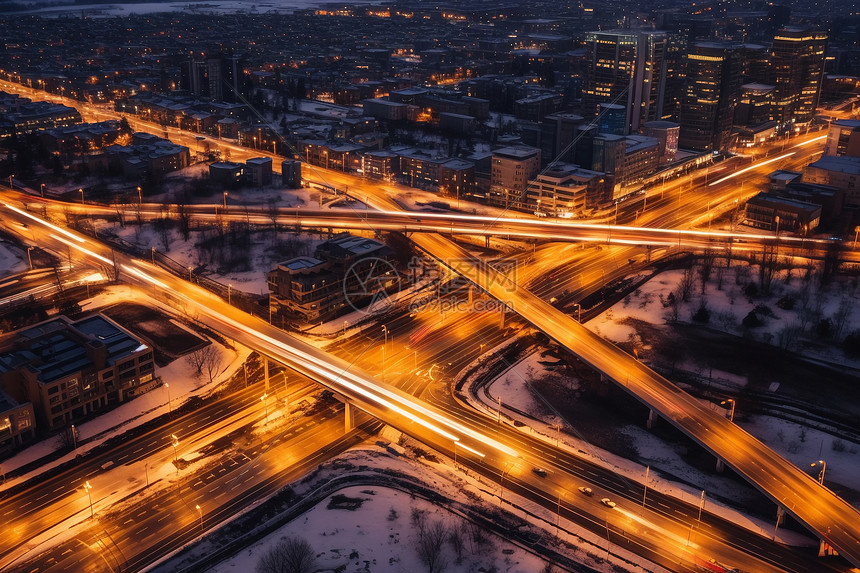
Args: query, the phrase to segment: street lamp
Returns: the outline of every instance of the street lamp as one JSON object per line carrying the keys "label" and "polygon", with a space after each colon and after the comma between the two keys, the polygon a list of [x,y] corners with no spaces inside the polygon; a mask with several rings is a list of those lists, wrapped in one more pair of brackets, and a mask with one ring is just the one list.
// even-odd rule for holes
{"label": "street lamp", "polygon": [[29,246],[27,250],[29,266],[31,270],[33,269],[33,265],[31,256],[31,252],[34,247],[33,246]]}
{"label": "street lamp", "polygon": [[721,405],[726,405],[727,403],[731,403],[731,407],[729,417],[730,423],[731,421],[732,423],[735,410],[735,400],[731,398],[721,401]]}
{"label": "street lamp", "polygon": [[83,188],[80,188],[79,191],[81,195],[82,205],[86,204],[85,203],[84,195],[84,191]]}
{"label": "street lamp", "polygon": [[232,286],[229,282],[228,285],[228,305],[232,304],[231,301],[231,294]]}
{"label": "street lamp", "polygon": [[41,182],[40,186],[41,195],[44,199],[45,195],[45,185],[46,184],[42,183]]}
{"label": "street lamp", "polygon": [[192,266],[188,266],[189,276],[189,281],[192,282],[193,282],[192,273]]}
{"label": "street lamp", "polygon": [[171,440],[171,444],[173,448],[174,452],[174,462],[178,472],[178,462],[177,447],[179,446],[179,442],[178,437],[174,434],[170,435]]}
{"label": "street lamp", "polygon": [[9,177],[9,187],[11,191],[13,188],[13,183],[12,183],[14,175],[10,174]]}
{"label": "street lamp", "polygon": [[382,329],[384,334],[384,345],[387,345],[388,330],[386,326],[387,325],[382,325]]}
{"label": "street lamp", "polygon": [[343,335],[345,336],[346,334],[346,330],[349,325],[349,321],[345,320],[343,322]]}
{"label": "street lamp", "polygon": [[201,531],[203,528],[203,518],[202,509],[199,504],[195,504],[197,505],[195,506],[199,514],[200,518],[200,523]]}
{"label": "street lamp", "polygon": [[223,203],[225,210],[227,206],[227,200],[228,192],[224,190],[223,195],[224,200]]}
{"label": "street lamp", "polygon": [[94,518],[94,514],[93,505],[90,489],[91,491],[92,487],[89,483],[90,482],[86,481],[83,487],[87,493],[89,501],[91,512],[91,518]]}
{"label": "street lamp", "polygon": [[574,303],[575,307],[577,308],[578,318],[578,322],[581,323],[581,304],[579,303]]}
{"label": "street lamp", "polygon": [[141,187],[139,186],[136,187],[139,198],[139,205],[142,205],[142,200]]}
{"label": "street lamp", "polygon": [[169,388],[169,384],[165,381],[164,386],[167,391],[168,399],[169,415],[172,414],[172,405]]}
{"label": "street lamp", "polygon": [[823,485],[823,481],[826,468],[826,462],[823,460],[819,460],[818,462],[814,462],[810,464],[810,467],[814,467],[818,464],[821,464],[822,468],[819,474],[818,479],[820,485]]}

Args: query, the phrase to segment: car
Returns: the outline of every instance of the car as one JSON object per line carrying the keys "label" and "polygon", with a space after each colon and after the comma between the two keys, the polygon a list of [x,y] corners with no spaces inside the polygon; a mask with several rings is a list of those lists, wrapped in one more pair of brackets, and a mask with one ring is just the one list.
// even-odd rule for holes
{"label": "car", "polygon": [[593,490],[589,487],[581,486],[577,489],[585,495],[590,496],[594,495],[593,494]]}
{"label": "car", "polygon": [[545,469],[536,467],[532,469],[533,473],[543,478],[547,476],[547,472]]}
{"label": "car", "polygon": [[603,498],[599,501],[601,501],[601,503],[610,508],[614,508],[616,505],[616,503],[612,501],[608,498]]}

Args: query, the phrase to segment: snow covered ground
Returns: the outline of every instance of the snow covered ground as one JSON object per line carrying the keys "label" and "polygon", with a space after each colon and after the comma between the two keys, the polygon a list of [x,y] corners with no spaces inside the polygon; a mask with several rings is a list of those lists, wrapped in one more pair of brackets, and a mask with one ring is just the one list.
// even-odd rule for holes
{"label": "snow covered ground", "polygon": [[[337,493],[362,500],[361,506],[355,510],[327,509],[330,496],[309,511],[211,569],[209,573],[227,573],[253,570],[262,554],[285,537],[298,537],[308,542],[317,554],[317,566],[325,570],[410,572],[426,570],[416,551],[418,534],[411,512],[423,512],[426,526],[438,521],[451,530],[461,530],[464,543],[462,559],[458,561],[454,547],[446,539],[441,556],[449,564],[444,570],[452,573],[486,571],[538,573],[546,566],[544,560],[523,548],[484,531],[485,541],[475,541],[475,530],[460,513],[466,508],[489,517],[499,508],[497,484],[455,468],[451,460],[443,458],[433,461],[416,457],[411,449],[415,444],[407,439],[404,456],[391,456],[375,445],[356,448],[325,465],[313,480],[293,483],[297,496],[306,496],[333,478],[343,476],[345,467],[352,467],[349,475],[378,479],[395,474],[423,485],[447,499],[449,503],[433,504],[397,489],[375,486],[346,487]],[[633,565],[641,560],[614,543],[608,548],[605,540],[561,518],[559,532],[556,528],[556,514],[506,492],[503,523],[541,537],[550,546],[571,558],[602,572],[662,573],[664,569],[653,564]],[[380,437],[396,439],[400,432],[387,427]]]}
{"label": "snow covered ground", "polygon": [[29,267],[27,256],[27,252],[20,249],[10,244],[4,242],[0,242],[0,277],[6,276],[27,270]]}
{"label": "snow covered ground", "polygon": [[[337,494],[363,501],[357,510],[327,508],[328,501],[319,504],[308,512],[246,549],[240,554],[210,570],[211,573],[229,573],[253,571],[262,555],[285,537],[301,538],[309,542],[316,555],[316,566],[324,570],[335,570],[340,566],[345,566],[347,571],[361,571],[367,564],[367,570],[375,572],[414,572],[426,570],[416,550],[418,546],[418,531],[411,517],[415,511],[423,514],[428,524],[441,523],[450,531],[462,531],[468,522],[459,516],[400,490],[381,487],[346,487]],[[495,538],[490,546],[474,547],[479,551],[457,563],[454,549],[446,538],[442,547],[445,561],[451,561],[445,571],[449,573],[465,573],[476,571],[482,566],[487,570],[494,566],[500,571],[515,573],[535,573],[544,566],[543,560],[501,539]],[[464,544],[474,545],[468,534],[463,533]]]}

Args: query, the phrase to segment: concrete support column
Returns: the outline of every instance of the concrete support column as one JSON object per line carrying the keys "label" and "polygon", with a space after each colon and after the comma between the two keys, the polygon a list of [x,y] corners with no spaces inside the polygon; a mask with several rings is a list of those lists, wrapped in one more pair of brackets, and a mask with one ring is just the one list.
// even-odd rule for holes
{"label": "concrete support column", "polygon": [[353,411],[353,405],[349,402],[344,402],[345,424],[345,432],[348,432],[354,429],[355,419],[355,414]]}
{"label": "concrete support column", "polygon": [[725,465],[724,464],[723,460],[719,458],[716,459],[716,464],[715,469],[718,473],[722,473],[724,470]]}
{"label": "concrete support column", "polygon": [[649,413],[648,418],[646,424],[647,429],[652,429],[656,425],[658,418],[659,420],[659,415],[653,409],[649,409]]}

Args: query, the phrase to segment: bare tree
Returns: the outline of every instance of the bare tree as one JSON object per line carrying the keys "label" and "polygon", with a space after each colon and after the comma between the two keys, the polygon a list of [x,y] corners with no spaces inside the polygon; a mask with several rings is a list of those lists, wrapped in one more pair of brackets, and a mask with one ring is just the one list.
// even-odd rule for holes
{"label": "bare tree", "polygon": [[439,573],[447,567],[447,560],[444,553],[444,542],[448,536],[448,529],[442,521],[437,520],[429,523],[418,531],[417,551],[420,558],[428,567],[428,573]]}
{"label": "bare tree", "polygon": [[176,209],[179,222],[179,229],[184,241],[188,241],[190,236],[191,224],[191,212],[184,199],[182,199],[176,203]]}
{"label": "bare tree", "polygon": [[853,311],[853,302],[847,297],[843,296],[840,300],[839,306],[833,316],[833,323],[834,327],[833,338],[838,340],[841,336],[841,334]]}
{"label": "bare tree", "polygon": [[207,356],[204,366],[209,377],[210,382],[212,382],[215,376],[221,368],[222,362],[222,357],[215,347],[211,345],[209,347],[212,351]]}
{"label": "bare tree", "polygon": [[706,249],[701,259],[701,265],[699,269],[699,273],[701,281],[701,294],[705,295],[707,281],[709,281],[716,257],[716,253],[711,249]]}
{"label": "bare tree", "polygon": [[692,268],[684,269],[684,272],[678,285],[677,297],[683,302],[688,302],[692,293],[694,285],[694,274]]}
{"label": "bare tree", "polygon": [[218,353],[211,343],[204,347],[196,350],[188,354],[185,359],[188,364],[195,368],[198,375],[202,374],[204,368],[209,366],[207,365],[211,360],[211,356]]}
{"label": "bare tree", "polygon": [[257,563],[256,573],[312,573],[316,567],[314,550],[308,542],[300,538],[286,537],[266,552]]}
{"label": "bare tree", "polygon": [[71,450],[75,448],[77,444],[78,432],[74,425],[67,425],[57,436],[60,448],[66,450]]}

